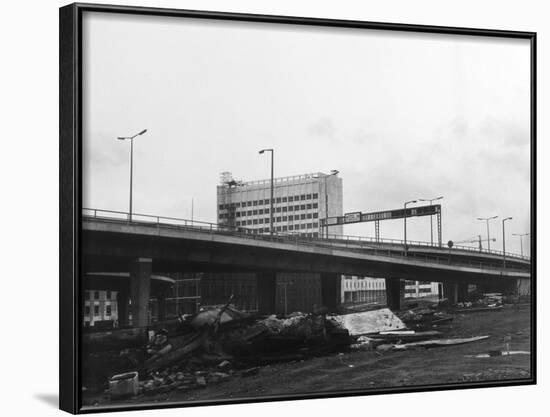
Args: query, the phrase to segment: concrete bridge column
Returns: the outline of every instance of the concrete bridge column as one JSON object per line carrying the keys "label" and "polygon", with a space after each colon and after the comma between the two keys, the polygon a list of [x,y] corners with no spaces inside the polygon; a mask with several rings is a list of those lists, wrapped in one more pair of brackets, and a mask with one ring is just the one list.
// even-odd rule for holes
{"label": "concrete bridge column", "polygon": [[386,285],[386,292],[387,306],[392,310],[398,310],[402,307],[404,303],[405,291],[405,281],[400,279],[387,278],[385,279]]}
{"label": "concrete bridge column", "polygon": [[469,292],[468,291],[468,284],[466,283],[460,283],[458,284],[457,285],[457,296],[458,302],[464,302],[468,300],[468,296]]}
{"label": "concrete bridge column", "polygon": [[149,305],[152,265],[152,259],[148,258],[139,258],[132,261],[130,267],[130,288],[132,319],[132,324],[135,328],[149,325]]}
{"label": "concrete bridge column", "polygon": [[165,321],[166,319],[166,294],[162,293],[157,296],[158,314],[158,321]]}
{"label": "concrete bridge column", "polygon": [[266,315],[275,313],[276,303],[276,272],[263,272],[256,274],[257,291],[258,301],[258,309],[260,314]]}
{"label": "concrete bridge column", "polygon": [[444,297],[448,299],[452,304],[454,304],[458,303],[458,284],[454,283],[444,283],[443,286],[443,293]]}
{"label": "concrete bridge column", "polygon": [[335,312],[341,303],[341,275],[336,273],[321,273],[321,300],[323,305],[327,308],[329,312]]}
{"label": "concrete bridge column", "polygon": [[128,326],[129,322],[129,316],[128,307],[129,295],[127,290],[121,290],[117,292],[117,307],[118,323],[118,327],[120,328]]}

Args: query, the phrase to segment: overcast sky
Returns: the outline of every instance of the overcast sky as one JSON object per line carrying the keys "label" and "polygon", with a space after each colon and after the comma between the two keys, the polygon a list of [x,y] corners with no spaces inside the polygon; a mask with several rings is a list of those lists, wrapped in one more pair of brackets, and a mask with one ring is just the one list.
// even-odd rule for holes
{"label": "overcast sky", "polygon": [[[145,128],[149,131],[134,140],[134,212],[190,218],[193,198],[195,220],[216,220],[216,189],[221,171],[231,171],[236,179],[249,180],[269,178],[269,156],[257,154],[262,147],[275,148],[275,176],[282,176],[338,169],[344,185],[344,212],[401,208],[405,200],[443,196],[443,242],[468,239],[480,234],[486,236],[485,224],[475,219],[480,216],[514,216],[507,224],[507,250],[519,252],[519,239],[511,234],[530,232],[530,130],[529,41],[350,29],[208,21],[165,17],[86,14],[84,20],[83,206],[128,211],[130,142],[117,141],[116,136],[129,136]],[[430,218],[414,218],[408,222],[408,239],[430,241]],[[403,238],[402,221],[381,222],[381,237]],[[374,223],[345,226],[345,234],[374,236]],[[502,249],[501,220],[491,222],[492,248]],[[529,254],[529,244],[526,238],[524,250]]]}

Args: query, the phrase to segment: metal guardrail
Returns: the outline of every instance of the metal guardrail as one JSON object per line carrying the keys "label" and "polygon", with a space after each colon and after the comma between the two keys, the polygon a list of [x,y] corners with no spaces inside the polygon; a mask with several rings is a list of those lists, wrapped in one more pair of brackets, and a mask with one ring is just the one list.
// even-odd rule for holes
{"label": "metal guardrail", "polygon": [[[496,250],[480,250],[474,247],[461,245],[455,245],[451,248],[443,246],[433,245],[429,242],[411,240],[407,240],[407,247],[423,247],[435,250],[448,252],[449,250],[453,251],[460,250],[477,253],[479,254],[492,255],[503,257],[503,252]],[[368,242],[376,244],[403,245],[405,241],[397,239],[368,237],[348,235],[329,234],[328,239],[344,240],[348,240],[364,242]],[[506,252],[506,259],[515,259],[519,260],[530,261],[530,257],[517,254],[516,253]],[[327,237],[324,237],[320,239],[327,239]]]}
{"label": "metal guardrail", "polygon": [[[384,248],[377,245],[382,239],[376,240],[372,238],[336,235],[340,239],[328,238],[309,238],[296,234],[288,234],[276,233],[272,235],[258,233],[258,230],[231,226],[215,223],[169,217],[132,213],[131,220],[129,213],[109,210],[84,208],[82,214],[84,218],[89,218],[104,222],[109,222],[168,228],[189,230],[213,234],[220,234],[246,238],[256,240],[284,243],[292,243],[298,245],[339,249],[344,247],[348,250],[361,253],[367,251],[373,254],[393,258],[398,258],[452,266],[465,266],[488,270],[503,270],[503,263],[465,261],[452,260],[452,251],[446,250],[436,255],[421,254],[412,252],[404,253],[391,248]],[[505,271],[525,272],[525,269],[505,267]],[[385,239],[384,243],[390,243],[395,244],[399,242],[403,245],[403,241]],[[440,249],[424,242],[419,242],[425,246]],[[410,245],[408,240],[408,246],[421,246],[414,244]]]}

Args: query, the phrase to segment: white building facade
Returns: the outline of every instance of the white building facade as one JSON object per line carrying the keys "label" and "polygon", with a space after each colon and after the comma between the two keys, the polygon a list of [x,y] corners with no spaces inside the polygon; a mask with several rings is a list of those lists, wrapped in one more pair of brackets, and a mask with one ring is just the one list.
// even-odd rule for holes
{"label": "white building facade", "polygon": [[[343,202],[342,179],[335,175],[320,173],[314,173],[285,177],[274,178],[273,197],[273,228],[275,233],[296,234],[309,237],[318,237],[322,235],[323,231],[320,226],[320,220],[328,216],[343,216]],[[230,173],[223,173],[221,183],[217,188],[217,215],[218,223],[238,228],[250,229],[262,233],[270,233],[270,205],[271,179],[243,182],[234,180]],[[342,225],[329,226],[329,234],[342,234]]]}

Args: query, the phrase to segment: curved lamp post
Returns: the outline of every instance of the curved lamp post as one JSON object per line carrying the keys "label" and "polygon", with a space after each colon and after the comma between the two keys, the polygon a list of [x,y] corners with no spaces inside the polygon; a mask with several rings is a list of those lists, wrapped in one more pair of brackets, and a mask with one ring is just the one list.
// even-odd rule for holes
{"label": "curved lamp post", "polygon": [[147,132],[147,129],[145,129],[132,136],[124,137],[117,137],[118,140],[130,140],[131,145],[130,156],[130,186],[129,207],[129,221],[132,221],[132,202],[133,180],[133,139],[138,136],[142,135]]}
{"label": "curved lamp post", "polygon": [[486,221],[487,233],[487,242],[488,252],[490,252],[490,245],[489,226],[489,222],[490,220],[498,218],[498,216],[494,216],[490,217],[482,218],[484,217],[478,217],[477,220],[484,221]]}
{"label": "curved lamp post", "polygon": [[265,152],[270,152],[271,154],[271,176],[270,197],[270,235],[273,235],[273,211],[274,189],[274,150],[272,149],[263,149],[259,151],[259,154],[263,154]]}

